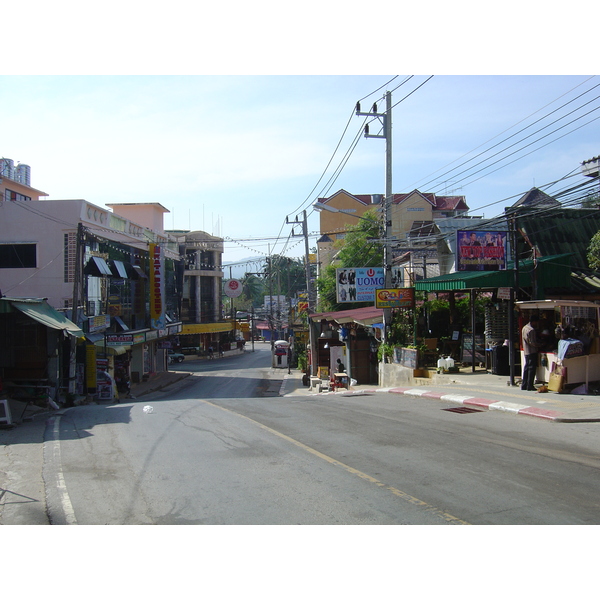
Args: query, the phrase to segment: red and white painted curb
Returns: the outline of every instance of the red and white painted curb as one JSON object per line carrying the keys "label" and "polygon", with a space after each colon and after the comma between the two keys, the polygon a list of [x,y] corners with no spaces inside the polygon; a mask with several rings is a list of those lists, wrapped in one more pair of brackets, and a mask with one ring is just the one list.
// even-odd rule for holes
{"label": "red and white painted curb", "polygon": [[381,393],[390,393],[414,396],[450,402],[467,407],[476,408],[483,410],[495,410],[515,414],[536,417],[554,421],[563,420],[568,420],[563,413],[553,410],[545,409],[533,406],[503,401],[499,401],[457,394],[451,394],[431,391],[425,388],[419,387],[415,388],[382,388],[366,389],[350,392],[337,393],[337,395],[349,395],[353,396],[357,395]]}
{"label": "red and white painted curb", "polygon": [[494,410],[516,414],[543,418],[549,420],[564,420],[564,415],[558,411],[540,408],[535,406],[526,405],[503,401],[498,401],[456,394],[450,394],[430,391],[425,388],[386,388],[372,391],[409,395],[451,402],[468,407],[477,408],[485,410]]}

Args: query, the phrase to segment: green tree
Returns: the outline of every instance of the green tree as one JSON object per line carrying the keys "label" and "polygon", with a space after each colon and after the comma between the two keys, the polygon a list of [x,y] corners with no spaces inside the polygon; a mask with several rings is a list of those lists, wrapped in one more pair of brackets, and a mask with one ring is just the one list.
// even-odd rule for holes
{"label": "green tree", "polygon": [[587,256],[588,264],[591,269],[596,270],[600,269],[600,230],[591,238],[590,243],[587,250]]}
{"label": "green tree", "polygon": [[[263,266],[265,273],[271,273],[273,294],[286,296],[288,298],[296,297],[297,292],[306,290],[306,275],[303,258],[291,258],[281,255],[272,255],[265,262]],[[269,272],[269,259],[271,263],[271,268]]]}
{"label": "green tree", "polygon": [[582,208],[598,208],[600,205],[600,196],[597,192],[593,192],[589,194],[582,200],[581,205]]}
{"label": "green tree", "polygon": [[339,250],[335,263],[327,266],[317,280],[320,302],[319,310],[326,311],[333,311],[353,308],[364,306],[364,303],[350,303],[338,304],[336,297],[336,268],[348,268],[381,267],[383,263],[383,246],[378,242],[381,232],[381,223],[375,209],[371,209],[365,213],[355,226],[349,227],[345,239],[337,241],[334,247]]}
{"label": "green tree", "polygon": [[248,274],[243,281],[243,289],[242,298],[249,304],[245,308],[257,307],[262,305],[264,293],[265,285],[264,281],[256,275]]}

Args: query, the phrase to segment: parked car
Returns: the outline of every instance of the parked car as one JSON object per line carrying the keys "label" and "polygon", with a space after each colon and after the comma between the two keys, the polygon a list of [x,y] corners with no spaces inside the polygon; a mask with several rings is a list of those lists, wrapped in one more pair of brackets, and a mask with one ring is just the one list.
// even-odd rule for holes
{"label": "parked car", "polygon": [[181,363],[185,358],[184,354],[177,353],[172,350],[168,350],[168,362],[169,364],[176,363]]}
{"label": "parked car", "polygon": [[195,346],[191,346],[193,347],[183,347],[181,348],[181,352],[185,355],[191,355],[195,354],[196,355],[200,355],[200,348]]}

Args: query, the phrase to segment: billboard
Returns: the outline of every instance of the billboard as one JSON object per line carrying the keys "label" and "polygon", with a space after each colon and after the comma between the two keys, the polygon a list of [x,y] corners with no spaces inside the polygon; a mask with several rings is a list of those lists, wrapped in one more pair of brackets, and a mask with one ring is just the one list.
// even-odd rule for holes
{"label": "billboard", "polygon": [[149,243],[150,267],[150,305],[151,327],[154,329],[163,329],[165,324],[164,296],[165,292],[164,277],[164,257],[162,248],[157,244]]}
{"label": "billboard", "polygon": [[367,267],[363,268],[336,268],[336,281],[337,303],[369,302],[374,303],[376,290],[384,287],[385,283],[384,269],[381,267]]}
{"label": "billboard", "polygon": [[376,300],[375,304],[376,308],[406,308],[414,306],[414,288],[395,288],[393,289],[380,289],[376,290]]}
{"label": "billboard", "polygon": [[483,231],[463,230],[457,232],[457,250],[456,271],[489,271],[506,270],[507,248],[507,231]]}

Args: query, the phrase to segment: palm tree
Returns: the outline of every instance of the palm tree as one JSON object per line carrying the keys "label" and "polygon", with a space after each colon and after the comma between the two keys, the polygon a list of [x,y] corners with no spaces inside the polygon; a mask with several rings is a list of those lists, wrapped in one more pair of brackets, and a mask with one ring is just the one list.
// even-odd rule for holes
{"label": "palm tree", "polygon": [[251,274],[247,274],[243,280],[243,297],[250,302],[252,306],[258,306],[262,305],[264,293],[264,281],[255,275]]}

